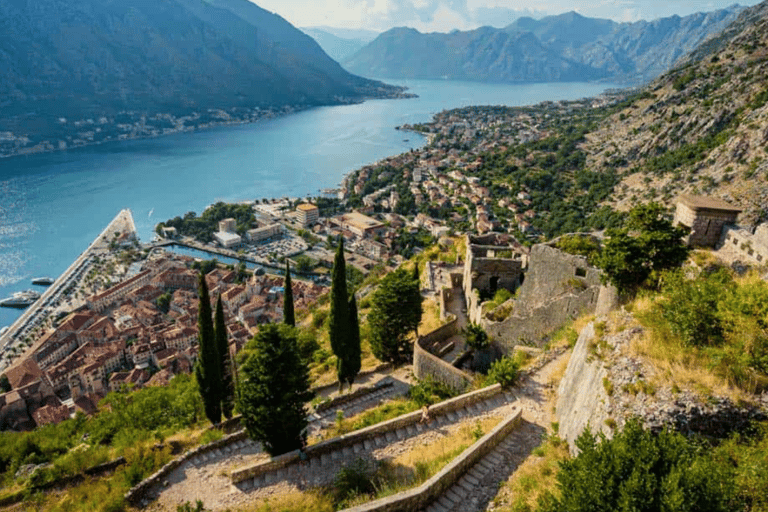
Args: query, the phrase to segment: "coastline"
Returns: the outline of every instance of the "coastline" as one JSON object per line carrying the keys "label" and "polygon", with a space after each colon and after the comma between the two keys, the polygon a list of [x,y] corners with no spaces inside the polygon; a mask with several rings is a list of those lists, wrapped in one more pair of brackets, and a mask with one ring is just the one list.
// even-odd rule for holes
{"label": "coastline", "polygon": [[[50,153],[132,140],[152,139],[184,133],[193,133],[223,127],[252,124],[267,120],[279,118],[320,107],[354,105],[358,105],[370,100],[392,100],[418,98],[418,95],[406,92],[408,88],[400,87],[396,94],[388,94],[365,96],[358,98],[338,98],[337,103],[288,105],[263,109],[256,107],[247,110],[236,118],[232,111],[223,109],[213,109],[207,114],[218,115],[220,119],[198,124],[185,124],[203,117],[198,111],[185,116],[178,117],[165,113],[154,113],[152,118],[137,112],[122,112],[118,115],[130,115],[136,118],[133,128],[140,131],[119,134],[115,137],[108,137],[98,140],[76,139],[71,143],[63,139],[43,140],[33,146],[27,147],[18,147],[19,141],[29,141],[28,135],[16,136],[11,132],[0,132],[0,163],[4,159]],[[97,121],[91,119],[73,122],[78,129],[80,123],[100,131],[102,126],[112,127],[114,123]],[[175,123],[175,128],[157,128],[145,125],[148,119],[151,121]],[[16,142],[16,150],[10,150],[3,147],[2,141]]]}

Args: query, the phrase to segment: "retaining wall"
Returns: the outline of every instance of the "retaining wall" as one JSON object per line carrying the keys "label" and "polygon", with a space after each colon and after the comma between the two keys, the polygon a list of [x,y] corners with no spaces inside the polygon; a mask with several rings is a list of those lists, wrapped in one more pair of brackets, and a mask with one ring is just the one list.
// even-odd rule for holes
{"label": "retaining wall", "polygon": [[458,321],[454,316],[453,320],[447,324],[424,336],[420,337],[414,345],[414,358],[413,363],[414,375],[420,379],[430,377],[449,386],[453,389],[460,391],[464,390],[472,381],[472,377],[468,374],[429,352],[425,347],[433,343],[445,340],[458,333]]}
{"label": "retaining wall", "polygon": [[[393,432],[404,427],[418,423],[422,418],[422,411],[415,411],[390,420],[347,434],[312,445],[305,449],[305,453],[308,459],[356,445],[366,440],[374,438],[387,432]],[[269,461],[256,464],[234,471],[231,475],[232,484],[236,484],[275,470],[281,469],[298,462],[300,457],[298,449],[273,458]],[[461,409],[470,404],[482,401],[499,393],[501,389],[499,383],[485,388],[453,398],[430,407],[430,415],[434,417]]]}
{"label": "retaining wall", "polygon": [[419,510],[424,508],[436,500],[456,482],[459,478],[503,441],[521,422],[522,412],[520,408],[510,416],[504,420],[492,430],[451,462],[437,474],[418,487],[395,495],[351,508],[344,509],[344,512],[386,512]]}

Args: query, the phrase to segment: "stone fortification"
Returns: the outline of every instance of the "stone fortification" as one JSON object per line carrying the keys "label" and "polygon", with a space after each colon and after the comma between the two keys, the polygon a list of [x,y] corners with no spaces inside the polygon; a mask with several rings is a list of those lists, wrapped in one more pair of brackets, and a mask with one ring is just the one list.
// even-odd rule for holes
{"label": "stone fortification", "polygon": [[513,312],[507,319],[497,322],[482,318],[482,325],[503,352],[509,354],[518,343],[540,345],[547,335],[578,316],[594,311],[601,291],[600,270],[590,266],[584,257],[571,255],[545,244],[538,244],[533,247],[530,254],[528,269],[523,283],[513,304]]}
{"label": "stone fortification", "polygon": [[718,199],[700,196],[683,195],[678,198],[675,214],[673,222],[689,228],[688,243],[694,246],[714,247],[720,240],[724,226],[735,224],[738,217],[742,210]]}
{"label": "stone fortification", "polygon": [[[514,292],[521,283],[521,278],[527,262],[527,249],[521,245],[512,236],[498,233],[491,233],[481,236],[467,236],[463,283],[463,287],[469,311],[476,311],[481,296],[492,297],[498,289],[505,289]],[[474,321],[478,320],[470,314],[470,318]]]}
{"label": "stone fortification", "polygon": [[559,385],[556,409],[556,417],[559,424],[558,432],[561,438],[567,441],[573,453],[575,449],[574,441],[588,426],[593,433],[602,432],[611,435],[611,430],[604,424],[608,416],[608,404],[610,399],[603,385],[603,380],[607,378],[608,373],[601,363],[590,354],[589,346],[595,336],[594,324],[590,323],[581,332],[570,359],[566,372]]}
{"label": "stone fortification", "polygon": [[753,233],[745,229],[734,226],[725,226],[720,246],[736,253],[747,262],[759,265],[763,265],[768,264],[768,224],[762,224],[757,227]]}
{"label": "stone fortification", "polygon": [[458,391],[464,391],[472,381],[472,376],[443,360],[437,355],[432,353],[431,347],[447,340],[459,332],[457,320],[455,316],[449,323],[424,336],[420,337],[414,345],[414,354],[413,367],[414,375],[419,379],[432,378]]}

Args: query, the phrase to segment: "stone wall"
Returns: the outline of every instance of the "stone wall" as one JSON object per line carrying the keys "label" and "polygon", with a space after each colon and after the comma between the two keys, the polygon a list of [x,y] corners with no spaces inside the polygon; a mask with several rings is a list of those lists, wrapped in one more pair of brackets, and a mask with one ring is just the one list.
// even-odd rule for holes
{"label": "stone wall", "polygon": [[495,448],[500,443],[520,424],[522,417],[522,411],[518,409],[511,415],[505,419],[490,432],[477,441],[438,473],[418,487],[378,500],[344,510],[344,512],[387,512],[421,510],[425,508],[437,499],[454,484],[465,473]]}
{"label": "stone wall", "polygon": [[414,345],[414,354],[413,367],[414,375],[419,379],[430,377],[445,384],[455,390],[462,391],[472,382],[472,377],[468,374],[429,352],[427,347],[433,343],[446,340],[458,333],[458,322],[454,316],[452,321],[424,336],[420,337]]}
{"label": "stone wall", "polygon": [[601,271],[588,265],[586,258],[569,254],[544,244],[537,244],[531,250],[528,270],[523,284],[514,303],[513,313],[506,319],[500,322],[494,322],[481,317],[479,322],[505,354],[510,354],[516,344],[541,345],[548,334],[583,314],[594,311],[600,294],[601,284]]}
{"label": "stone wall", "polygon": [[764,224],[757,227],[754,234],[734,226],[726,226],[723,230],[723,236],[721,241],[721,245],[737,253],[747,262],[762,265],[768,264],[768,225]]}
{"label": "stone wall", "polygon": [[[422,418],[422,411],[415,411],[396,418],[309,446],[305,450],[305,454],[309,459],[350,447],[388,432],[393,432],[404,427],[418,423]],[[275,457],[270,460],[233,471],[231,475],[232,483],[236,484],[272,471],[286,467],[299,461],[299,450]],[[434,405],[430,409],[430,413],[433,417],[446,414],[463,408],[468,405],[482,401],[501,392],[501,386],[497,384],[459,396]]]}
{"label": "stone wall", "polygon": [[173,471],[185,463],[198,455],[210,452],[241,440],[245,439],[249,436],[246,431],[242,430],[213,442],[185,452],[182,456],[174,459],[167,463],[151,476],[145,479],[128,491],[124,496],[127,503],[134,506],[141,506],[149,501],[148,493],[156,486],[161,485],[165,478]]}
{"label": "stone wall", "polygon": [[559,424],[559,436],[568,442],[571,452],[576,454],[575,440],[589,425],[593,433],[602,432],[610,435],[611,431],[605,424],[605,420],[609,417],[608,412],[610,398],[603,384],[608,375],[601,360],[590,355],[590,342],[594,341],[595,333],[594,324],[590,323],[581,332],[570,359],[566,372],[559,385],[556,407],[556,418]]}

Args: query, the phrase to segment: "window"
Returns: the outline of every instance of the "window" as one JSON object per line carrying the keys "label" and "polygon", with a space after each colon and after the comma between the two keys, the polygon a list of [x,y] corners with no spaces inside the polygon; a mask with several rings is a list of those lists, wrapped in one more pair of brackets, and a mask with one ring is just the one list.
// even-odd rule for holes
{"label": "window", "polygon": [[575,273],[576,276],[579,277],[585,278],[587,276],[587,272],[585,268],[576,268]]}

